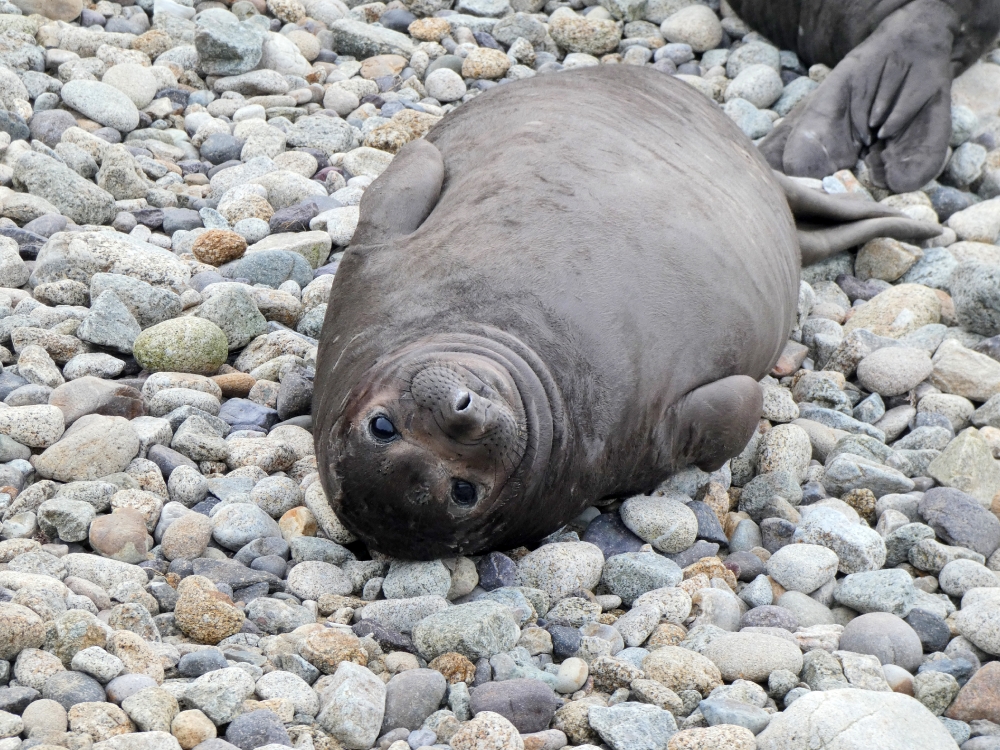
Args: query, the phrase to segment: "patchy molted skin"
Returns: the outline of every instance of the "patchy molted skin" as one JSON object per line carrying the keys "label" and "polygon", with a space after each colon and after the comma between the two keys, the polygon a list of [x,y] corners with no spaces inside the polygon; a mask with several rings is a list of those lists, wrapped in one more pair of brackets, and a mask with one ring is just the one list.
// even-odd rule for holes
{"label": "patchy molted skin", "polygon": [[363,195],[358,231],[337,272],[319,345],[313,415],[319,473],[330,504],[344,524],[371,547],[396,557],[431,558],[518,546],[538,540],[601,499],[650,491],[674,471],[688,463],[715,470],[744,447],[759,421],[762,401],[758,383],[782,352],[797,308],[801,250],[788,201],[815,224],[804,243],[811,261],[888,231],[911,237],[937,234],[881,206],[813,194],[774,174],[742,132],[701,94],[657,70],[605,65],[496,87],[448,115],[426,138],[408,144]]}
{"label": "patchy molted skin", "polygon": [[822,63],[834,68],[815,93],[797,106],[760,146],[771,166],[791,175],[821,178],[840,169],[853,168],[859,157],[865,158],[877,183],[900,193],[916,190],[938,175],[945,162],[951,130],[951,80],[974,62],[1000,33],[1000,0],[733,0],[730,4],[742,19],[782,48],[796,50],[804,65]]}

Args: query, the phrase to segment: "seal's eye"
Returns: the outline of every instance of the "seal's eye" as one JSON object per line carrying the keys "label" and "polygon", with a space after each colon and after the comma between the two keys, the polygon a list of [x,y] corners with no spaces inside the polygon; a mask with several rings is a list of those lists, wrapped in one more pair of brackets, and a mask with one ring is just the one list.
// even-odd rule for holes
{"label": "seal's eye", "polygon": [[398,434],[393,424],[385,415],[380,415],[373,418],[369,424],[369,429],[372,435],[378,440],[387,441],[394,439]]}
{"label": "seal's eye", "polygon": [[461,506],[471,506],[475,504],[477,500],[477,489],[473,484],[467,481],[458,479],[452,480],[452,497],[455,503]]}

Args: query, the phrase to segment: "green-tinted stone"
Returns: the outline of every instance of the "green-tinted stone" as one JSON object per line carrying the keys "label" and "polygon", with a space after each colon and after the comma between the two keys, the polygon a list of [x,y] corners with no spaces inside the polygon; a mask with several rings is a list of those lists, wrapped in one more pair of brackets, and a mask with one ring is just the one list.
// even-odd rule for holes
{"label": "green-tinted stone", "polygon": [[209,375],[214,374],[225,361],[228,355],[227,335],[216,324],[204,319],[192,317],[182,317],[160,323],[145,330],[136,338],[133,348],[133,354],[140,365],[150,371],[186,372]]}

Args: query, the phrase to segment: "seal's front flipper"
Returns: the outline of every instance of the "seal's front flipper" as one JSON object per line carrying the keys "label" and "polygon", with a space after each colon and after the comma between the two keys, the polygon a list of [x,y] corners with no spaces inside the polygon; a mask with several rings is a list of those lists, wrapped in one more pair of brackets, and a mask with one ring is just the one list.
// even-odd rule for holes
{"label": "seal's front flipper", "polygon": [[854,68],[846,58],[828,76],[822,85],[796,106],[759,145],[771,165],[789,175],[820,178],[855,165],[864,146],[853,127],[850,119],[851,83]]}
{"label": "seal's front flipper", "polygon": [[441,154],[434,145],[422,138],[405,145],[382,174],[367,188],[360,203],[360,220],[352,241],[353,245],[383,245],[395,237],[414,233],[432,211],[438,200],[444,179],[444,164]]}
{"label": "seal's front flipper", "polygon": [[716,471],[729,459],[739,454],[750,439],[760,420],[763,406],[762,392],[758,383],[748,376],[739,375],[727,377],[700,387],[688,393],[676,407],[676,419],[675,456],[679,464],[694,464],[704,471]]}
{"label": "seal's front flipper", "polygon": [[847,195],[831,195],[808,187],[775,171],[774,176],[784,190],[788,204],[796,220],[803,266],[816,263],[832,255],[878,237],[890,237],[901,240],[919,241],[938,236],[942,230],[939,225],[909,219],[899,211],[880,204]]}
{"label": "seal's front flipper", "polygon": [[959,25],[958,13],[942,0],[914,0],[887,16],[871,35],[836,66],[817,90],[792,113],[790,124],[783,123],[761,144],[772,166],[780,167],[786,174],[821,178],[840,169],[853,167],[859,155],[870,148],[872,172],[896,192],[913,191],[933,179],[943,164],[950,135],[950,90],[952,75],[952,52]]}

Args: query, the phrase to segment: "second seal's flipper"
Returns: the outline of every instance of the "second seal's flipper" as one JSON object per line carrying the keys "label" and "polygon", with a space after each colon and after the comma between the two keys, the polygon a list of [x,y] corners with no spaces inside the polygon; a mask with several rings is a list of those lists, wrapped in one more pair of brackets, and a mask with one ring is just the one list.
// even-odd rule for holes
{"label": "second seal's flipper", "polygon": [[353,245],[381,245],[395,237],[415,232],[432,211],[438,200],[444,179],[444,164],[441,154],[433,144],[423,139],[418,139],[405,145],[382,174],[368,188],[361,199],[359,224],[352,240]]}
{"label": "second seal's flipper", "polygon": [[889,207],[847,195],[832,195],[809,187],[774,170],[773,175],[782,188],[790,209],[798,222],[809,221],[823,223],[846,222],[885,217],[898,217],[901,213]]}
{"label": "second seal's flipper", "polygon": [[[758,149],[772,168],[778,172],[784,172],[784,153],[787,142],[806,109],[807,103],[813,96],[815,92],[808,95],[790,112],[782,119],[762,141],[757,144]],[[823,177],[838,170],[824,171],[823,169]]]}
{"label": "second seal's flipper", "polygon": [[913,0],[886,17],[875,31],[836,66],[813,95],[801,103],[761,145],[771,165],[790,175],[821,178],[840,169],[853,167],[861,153],[868,151],[874,175],[896,192],[910,192],[932,180],[943,164],[950,135],[950,91],[952,76],[952,50],[960,27],[958,13],[942,0]]}
{"label": "second seal's flipper", "polygon": [[831,195],[806,187],[797,181],[775,171],[774,176],[782,187],[796,221],[803,266],[816,263],[834,254],[879,237],[890,237],[901,240],[919,241],[938,236],[942,230],[939,225],[910,219],[895,209],[848,195]]}
{"label": "second seal's flipper", "polygon": [[879,142],[885,148],[872,148],[865,157],[865,161],[871,170],[875,180],[882,184],[904,188],[921,186],[937,175],[945,163],[947,155],[946,145],[951,135],[951,115],[950,86],[940,90],[909,120],[901,130],[886,131],[887,123],[879,133],[892,132]]}

